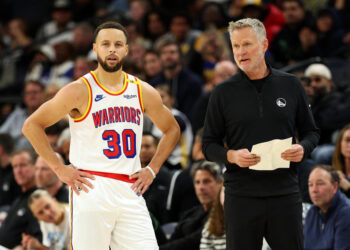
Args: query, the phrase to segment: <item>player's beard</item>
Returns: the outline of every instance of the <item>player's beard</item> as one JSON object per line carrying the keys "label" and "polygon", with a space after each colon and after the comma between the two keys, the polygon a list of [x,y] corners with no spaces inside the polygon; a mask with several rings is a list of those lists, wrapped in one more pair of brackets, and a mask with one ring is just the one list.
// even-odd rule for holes
{"label": "player's beard", "polygon": [[124,62],[124,58],[123,58],[120,60],[119,61],[116,65],[111,67],[110,65],[109,67],[106,60],[101,60],[103,59],[99,56],[97,56],[98,62],[106,72],[112,73],[118,71],[122,66]]}

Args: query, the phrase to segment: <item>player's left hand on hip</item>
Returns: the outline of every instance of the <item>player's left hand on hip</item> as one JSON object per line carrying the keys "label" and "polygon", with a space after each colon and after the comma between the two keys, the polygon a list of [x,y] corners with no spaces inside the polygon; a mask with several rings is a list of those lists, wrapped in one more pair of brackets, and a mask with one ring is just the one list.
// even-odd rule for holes
{"label": "player's left hand on hip", "polygon": [[148,169],[142,168],[141,170],[130,176],[130,179],[136,179],[135,184],[134,182],[131,188],[136,194],[141,195],[146,191],[153,181],[154,177],[153,176]]}
{"label": "player's left hand on hip", "polygon": [[293,162],[300,162],[303,158],[304,154],[304,150],[302,146],[299,144],[293,144],[290,149],[285,150],[281,155],[282,159]]}

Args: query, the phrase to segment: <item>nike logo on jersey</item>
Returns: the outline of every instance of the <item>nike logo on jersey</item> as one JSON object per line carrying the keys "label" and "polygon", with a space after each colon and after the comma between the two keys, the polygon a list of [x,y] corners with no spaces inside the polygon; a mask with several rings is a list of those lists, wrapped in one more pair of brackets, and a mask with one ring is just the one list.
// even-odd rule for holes
{"label": "nike logo on jersey", "polygon": [[136,95],[132,95],[127,94],[123,95],[124,98],[129,99],[135,98],[138,96]]}
{"label": "nike logo on jersey", "polygon": [[93,99],[97,102],[103,99],[104,98],[106,97],[102,95],[96,95],[95,99]]}

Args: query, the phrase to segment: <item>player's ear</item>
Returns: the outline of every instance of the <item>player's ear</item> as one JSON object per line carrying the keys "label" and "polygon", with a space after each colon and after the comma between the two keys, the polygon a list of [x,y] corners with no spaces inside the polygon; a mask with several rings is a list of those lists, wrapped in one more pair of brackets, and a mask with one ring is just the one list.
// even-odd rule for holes
{"label": "player's ear", "polygon": [[97,55],[96,50],[96,43],[93,43],[93,50],[96,55]]}
{"label": "player's ear", "polygon": [[128,55],[128,44],[126,44],[125,47],[126,51],[126,55]]}

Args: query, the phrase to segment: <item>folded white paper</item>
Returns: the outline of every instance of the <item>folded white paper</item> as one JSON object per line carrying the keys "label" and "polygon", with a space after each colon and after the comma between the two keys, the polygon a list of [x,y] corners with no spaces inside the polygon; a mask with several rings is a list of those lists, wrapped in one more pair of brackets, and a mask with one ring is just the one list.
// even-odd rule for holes
{"label": "folded white paper", "polygon": [[249,169],[256,170],[274,170],[278,168],[290,168],[290,161],[287,161],[281,158],[281,153],[288,149],[290,149],[292,144],[292,137],[286,139],[280,140],[282,139],[276,139],[269,141],[253,145],[251,153],[261,157],[261,159],[259,163],[253,166],[249,167]]}

